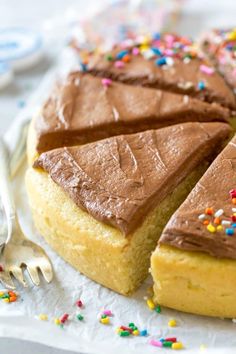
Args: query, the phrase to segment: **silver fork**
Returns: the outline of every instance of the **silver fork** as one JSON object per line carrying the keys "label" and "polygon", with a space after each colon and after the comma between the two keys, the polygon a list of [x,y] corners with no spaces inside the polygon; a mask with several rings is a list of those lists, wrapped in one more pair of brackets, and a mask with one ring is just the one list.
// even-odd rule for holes
{"label": "silver fork", "polygon": [[8,151],[5,144],[1,138],[0,140],[0,194],[6,217],[7,227],[7,233],[5,241],[0,244],[0,249],[2,252],[1,262],[3,269],[0,273],[0,281],[8,288],[14,289],[15,287],[14,283],[12,279],[12,275],[25,287],[28,285],[24,277],[23,270],[26,268],[33,283],[38,286],[40,284],[40,280],[38,271],[40,270],[43,276],[48,283],[53,279],[53,270],[49,259],[44,250],[39,246],[26,238],[21,229],[18,220],[12,191],[10,183],[10,175]]}

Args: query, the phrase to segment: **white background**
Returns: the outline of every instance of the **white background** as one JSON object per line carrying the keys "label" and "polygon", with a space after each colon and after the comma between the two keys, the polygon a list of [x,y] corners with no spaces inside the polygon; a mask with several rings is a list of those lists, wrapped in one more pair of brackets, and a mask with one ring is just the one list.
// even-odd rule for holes
{"label": "white background", "polygon": [[[40,31],[46,20],[46,28],[49,19],[53,16],[54,21],[59,21],[64,16],[69,16],[68,8],[76,6],[80,15],[86,11],[91,9],[96,0],[13,0],[0,0],[0,27],[20,25],[30,27]],[[207,28],[222,26],[232,26],[236,25],[236,0],[186,0],[180,21],[177,26],[176,31],[188,35],[195,36]],[[60,50],[61,45],[61,41],[57,39],[47,52],[45,60],[35,68],[23,73],[17,75],[13,83],[6,89],[0,93],[0,134],[4,133],[20,109],[19,106],[22,101],[27,101],[27,98],[38,85],[43,75],[53,64]],[[64,354],[69,352],[62,351],[43,346],[25,342],[19,342],[18,340],[0,339],[0,354]],[[48,40],[51,41],[53,36],[49,27],[48,36]],[[97,0],[97,2],[105,2],[102,0]],[[60,35],[60,28],[58,32]]]}

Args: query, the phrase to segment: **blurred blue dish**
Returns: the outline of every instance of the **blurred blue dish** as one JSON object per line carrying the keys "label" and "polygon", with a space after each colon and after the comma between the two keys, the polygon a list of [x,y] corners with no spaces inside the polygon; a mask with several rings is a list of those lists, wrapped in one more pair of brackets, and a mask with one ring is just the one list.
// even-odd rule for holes
{"label": "blurred blue dish", "polygon": [[21,28],[8,28],[0,29],[0,62],[4,62],[9,64],[14,70],[24,70],[38,63],[38,61],[42,58],[43,50],[43,41],[42,36],[38,33],[29,29]]}

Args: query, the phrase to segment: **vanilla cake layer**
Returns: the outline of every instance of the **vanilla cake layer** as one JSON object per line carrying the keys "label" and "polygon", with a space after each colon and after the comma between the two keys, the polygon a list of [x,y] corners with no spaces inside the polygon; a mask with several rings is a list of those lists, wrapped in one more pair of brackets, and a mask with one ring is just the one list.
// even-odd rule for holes
{"label": "vanilla cake layer", "polygon": [[229,318],[236,318],[236,304],[235,300],[236,286],[236,262],[234,259],[218,258],[213,257],[202,252],[192,252],[179,249],[165,245],[160,245],[153,253],[151,259],[151,270],[154,282],[154,301],[161,305],[178,310],[201,315]]}
{"label": "vanilla cake layer", "polygon": [[35,224],[39,232],[58,254],[75,268],[93,280],[123,295],[129,295],[138,287],[147,276],[150,263],[150,256],[167,221],[187,195],[207,167],[204,163],[196,169],[169,195],[147,216],[141,226],[126,238],[120,231],[95,219],[76,205],[57,184],[55,184],[47,173],[31,168],[26,173],[26,185]]}
{"label": "vanilla cake layer", "polygon": [[183,203],[172,216],[163,231],[156,249],[151,258],[151,270],[154,281],[154,287],[155,299],[159,304],[179,310],[203,315],[230,318],[236,317],[236,305],[235,301],[236,279],[236,193],[235,185],[236,177],[236,134],[224,149],[213,162]]}

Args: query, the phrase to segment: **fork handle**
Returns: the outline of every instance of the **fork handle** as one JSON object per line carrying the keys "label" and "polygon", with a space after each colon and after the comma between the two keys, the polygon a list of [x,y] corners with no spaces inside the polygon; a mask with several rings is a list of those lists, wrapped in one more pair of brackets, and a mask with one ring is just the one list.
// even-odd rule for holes
{"label": "fork handle", "polygon": [[10,178],[9,155],[8,150],[6,146],[6,145],[1,137],[0,138],[0,195],[5,213],[6,213],[7,225],[7,238],[5,242],[6,243],[9,241],[12,234],[13,229],[15,221],[16,221],[16,212],[14,200],[10,182]]}

